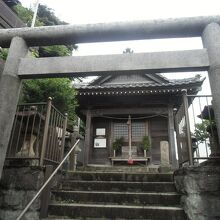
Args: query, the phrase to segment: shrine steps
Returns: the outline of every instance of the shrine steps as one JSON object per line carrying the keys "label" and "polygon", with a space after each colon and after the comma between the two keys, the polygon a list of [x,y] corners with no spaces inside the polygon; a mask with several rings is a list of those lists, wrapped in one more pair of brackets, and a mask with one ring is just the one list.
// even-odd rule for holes
{"label": "shrine steps", "polygon": [[140,173],[132,172],[134,173],[128,172],[110,172],[112,171],[106,172],[98,171],[94,172],[88,171],[78,171],[74,172],[68,172],[65,177],[69,180],[83,180],[92,181],[90,180],[99,181],[131,181],[135,182],[139,181],[146,182],[171,182],[173,181],[173,177],[172,173]]}
{"label": "shrine steps", "polygon": [[148,206],[144,206],[112,205],[108,205],[88,204],[61,204],[57,205],[53,205],[50,209],[55,210],[56,215],[61,215],[75,216],[79,216],[84,219],[84,217],[98,217],[103,219],[113,219],[117,218],[134,219],[134,218],[139,219],[149,219],[162,220],[166,219],[173,220],[181,220],[185,219],[183,213],[182,209],[177,207],[173,208],[173,207]]}
{"label": "shrine steps", "polygon": [[62,189],[68,190],[75,189],[82,191],[83,190],[90,191],[88,190],[97,191],[107,191],[112,190],[118,192],[122,191],[131,192],[175,192],[175,188],[174,183],[170,182],[144,182],[124,181],[91,181],[85,180],[87,181],[77,180],[64,181]]}
{"label": "shrine steps", "polygon": [[122,205],[128,204],[145,205],[159,205],[170,206],[178,204],[180,201],[180,196],[174,192],[164,193],[141,192],[124,192],[110,191],[112,192],[104,191],[78,191],[80,190],[73,191],[67,190],[64,190],[60,191],[53,191],[54,197],[55,195],[55,200],[60,202],[64,201],[80,203],[92,203],[99,204],[106,203]]}
{"label": "shrine steps", "polygon": [[[135,165],[113,165],[115,166],[109,165],[103,165],[95,164],[91,164],[85,167],[78,167],[79,172],[80,171],[84,171],[101,172],[118,172],[137,173],[163,173],[163,168],[162,170],[160,165],[149,164],[148,166],[147,166],[143,164]],[[165,173],[171,172],[169,173],[172,173],[173,172],[171,167],[166,167],[171,169],[166,169]]]}
{"label": "shrine steps", "polygon": [[59,189],[54,189],[52,192],[52,200],[49,209],[49,219],[86,219],[84,220],[95,219],[105,220],[113,219],[117,220],[130,219],[142,219],[161,220],[165,219],[174,220],[186,220],[185,215],[183,210],[180,206],[180,195],[176,193],[172,174],[146,173],[109,172],[76,171],[78,172],[68,172],[60,184]]}

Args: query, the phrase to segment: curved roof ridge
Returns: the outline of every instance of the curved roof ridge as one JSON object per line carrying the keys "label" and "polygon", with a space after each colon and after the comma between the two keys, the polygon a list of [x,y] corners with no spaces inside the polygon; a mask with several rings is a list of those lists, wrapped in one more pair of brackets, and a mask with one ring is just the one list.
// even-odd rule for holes
{"label": "curved roof ridge", "polygon": [[[115,76],[115,74],[111,74],[111,75],[104,76],[100,76],[90,82],[89,85],[93,86],[94,85],[105,82],[105,78],[106,80],[110,80],[108,79],[111,78]],[[147,77],[148,76],[154,76],[158,77],[163,80],[169,82],[170,80],[164,76],[163,76],[159,73],[151,73],[147,74],[141,74],[144,75]],[[127,74],[122,74],[124,75],[125,75]],[[120,75],[121,75],[121,74],[117,74]],[[138,73],[137,75],[139,75]]]}
{"label": "curved roof ridge", "polygon": [[179,82],[192,81],[192,80],[197,81],[203,81],[207,78],[205,77],[200,77],[202,76],[198,74],[192,77],[185,78],[179,79],[169,79],[170,82]]}

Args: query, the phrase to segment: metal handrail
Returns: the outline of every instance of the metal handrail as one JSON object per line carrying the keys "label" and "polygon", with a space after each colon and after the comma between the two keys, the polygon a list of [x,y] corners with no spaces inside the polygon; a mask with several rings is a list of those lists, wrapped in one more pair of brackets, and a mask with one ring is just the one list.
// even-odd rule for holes
{"label": "metal handrail", "polygon": [[46,102],[34,102],[30,103],[19,103],[18,106],[25,106],[34,105],[32,106],[39,105],[45,105],[48,103]]}
{"label": "metal handrail", "polygon": [[74,145],[63,159],[58,166],[47,180],[42,186],[37,193],[33,198],[26,206],[25,208],[21,213],[16,219],[16,220],[20,220],[24,215],[28,209],[29,209],[32,204],[38,197],[45,188],[47,185],[51,180],[65,161],[75,148],[79,142],[80,140],[79,138]]}
{"label": "metal handrail", "polygon": [[187,94],[187,97],[212,97],[212,95],[191,95]]}

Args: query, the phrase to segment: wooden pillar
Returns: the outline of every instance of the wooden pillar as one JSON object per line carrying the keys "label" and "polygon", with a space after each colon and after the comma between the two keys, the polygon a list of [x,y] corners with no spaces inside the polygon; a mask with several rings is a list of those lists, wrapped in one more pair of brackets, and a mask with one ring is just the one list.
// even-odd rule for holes
{"label": "wooden pillar", "polygon": [[[71,171],[75,171],[76,169],[77,163],[77,159],[78,155],[81,151],[82,149],[80,147],[80,143],[78,143],[78,144],[72,152],[69,157],[69,164],[68,169]],[[70,150],[72,146],[76,143],[77,139],[79,139],[81,135],[79,133],[79,126],[74,126],[74,131],[70,136]]]}
{"label": "wooden pillar", "polygon": [[132,151],[131,147],[132,143],[132,129],[131,125],[132,127],[131,121],[131,117],[129,114],[128,123],[127,121],[128,127],[128,135],[129,149],[129,158],[133,157],[132,156]]}
{"label": "wooden pillar", "polygon": [[109,120],[108,123],[108,132],[109,130],[108,139],[108,146],[109,144],[108,149],[108,155],[110,158],[113,154],[112,148],[113,138],[113,124],[112,120]]}
{"label": "wooden pillar", "polygon": [[[70,153],[69,160],[69,165],[68,169],[72,171],[74,170],[75,163],[74,159],[75,161],[75,148],[71,154]],[[74,145],[75,141],[76,143],[77,132],[74,131],[72,135],[71,133],[70,148]]]}
{"label": "wooden pillar", "polygon": [[49,97],[47,103],[47,109],[45,122],[44,127],[44,131],[42,145],[40,160],[40,166],[43,166],[44,165],[44,161],[46,150],[47,143],[48,133],[50,120],[51,112],[52,103],[52,99],[53,98]]}
{"label": "wooden pillar", "polygon": [[28,48],[25,41],[19,37],[14,37],[11,42],[10,48],[3,72],[1,76],[0,85],[0,142],[0,179],[1,177],[2,171],[6,155],[8,145],[9,141],[14,118],[16,111],[17,104],[19,97],[21,85],[21,81],[18,76],[18,67],[20,62],[20,58],[25,57],[28,52]]}
{"label": "wooden pillar", "polygon": [[89,161],[89,157],[91,149],[90,150],[91,146],[91,111],[89,108],[86,113],[86,121],[85,136],[84,151],[84,166],[86,166],[87,165]]}
{"label": "wooden pillar", "polygon": [[186,124],[186,133],[187,141],[188,149],[189,161],[189,165],[193,165],[193,158],[192,145],[191,136],[190,127],[190,123],[188,109],[189,108],[188,104],[187,91],[183,91],[183,99],[184,109]]}
{"label": "wooden pillar", "polygon": [[175,117],[175,128],[176,134],[177,148],[178,156],[178,160],[179,168],[182,164],[182,153],[180,144],[180,140],[179,127],[177,120],[177,117]]}
{"label": "wooden pillar", "polygon": [[169,104],[168,107],[168,132],[169,138],[170,154],[170,159],[173,167],[176,168],[177,168],[177,164],[176,153],[175,145],[174,128],[174,122],[173,109],[173,105]]}
{"label": "wooden pillar", "polygon": [[[48,208],[50,201],[50,195],[52,183],[52,182],[51,180],[42,192],[41,197],[40,217],[41,218],[46,218],[48,215]],[[44,183],[46,182],[53,172],[53,166],[51,165],[46,165],[45,168]]]}
{"label": "wooden pillar", "polygon": [[65,142],[65,138],[66,132],[68,121],[68,115],[69,114],[65,113],[64,121],[63,121],[62,136],[61,150],[60,159],[60,163],[63,159],[64,155]]}

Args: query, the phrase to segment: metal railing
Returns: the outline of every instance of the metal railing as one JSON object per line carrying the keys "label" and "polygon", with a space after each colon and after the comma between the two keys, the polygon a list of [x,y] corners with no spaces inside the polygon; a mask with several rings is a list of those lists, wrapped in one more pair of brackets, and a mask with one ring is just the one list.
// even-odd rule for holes
{"label": "metal railing", "polygon": [[196,95],[198,96],[192,95],[188,95],[188,102],[191,103],[191,104],[188,110],[190,119],[190,126],[192,146],[193,157],[194,163],[199,163],[205,161],[205,160],[215,158],[215,149],[219,144],[217,131],[215,123],[214,112],[212,105],[212,96],[210,95]]}
{"label": "metal railing", "polygon": [[[58,109],[51,104],[50,109],[50,113],[48,113],[48,118],[49,118],[48,122],[46,121],[45,128],[45,141],[46,145],[42,144],[42,150],[44,155],[42,155],[43,160],[49,162],[59,162],[62,160],[64,151],[65,135],[67,124],[67,115],[62,115],[64,114],[60,113]],[[43,164],[43,161],[41,161],[40,164]]]}
{"label": "metal railing", "polygon": [[183,97],[182,103],[175,116],[176,132],[177,141],[178,157],[179,162],[180,166],[186,163],[191,165],[200,163],[205,161],[209,159],[216,159],[215,152],[219,145],[218,137],[216,128],[214,115],[214,111],[212,107],[212,95],[188,95],[184,94]]}
{"label": "metal railing", "polygon": [[51,98],[49,98],[47,104],[46,102],[40,103],[34,103],[22,104],[18,105],[15,116],[12,130],[8,148],[7,153],[6,159],[21,159],[32,160],[32,165],[40,165],[42,166],[45,162],[50,163],[59,163],[63,156],[64,148],[65,133],[67,124],[67,115],[64,115],[57,110],[52,104]]}
{"label": "metal railing", "polygon": [[182,102],[175,116],[175,122],[177,142],[178,158],[180,166],[187,162],[191,165],[193,164],[192,151],[192,147],[190,130],[190,126],[188,110],[189,105],[187,97],[186,91],[183,91]]}
{"label": "metal railing", "polygon": [[184,163],[188,161],[189,161],[189,152],[188,154],[189,149],[187,144],[187,140],[186,125],[187,125],[186,120],[184,105],[183,103],[182,103],[178,111],[175,116],[176,138],[177,143],[178,159],[180,166]]}
{"label": "metal railing", "polygon": [[80,140],[79,138],[70,150],[62,160],[60,163],[50,176],[38,191],[31,201],[29,202],[21,213],[16,219],[16,220],[20,220],[24,215],[33,203],[40,195],[42,192],[50,182],[55,175],[62,166],[66,160],[76,147],[78,144]]}

